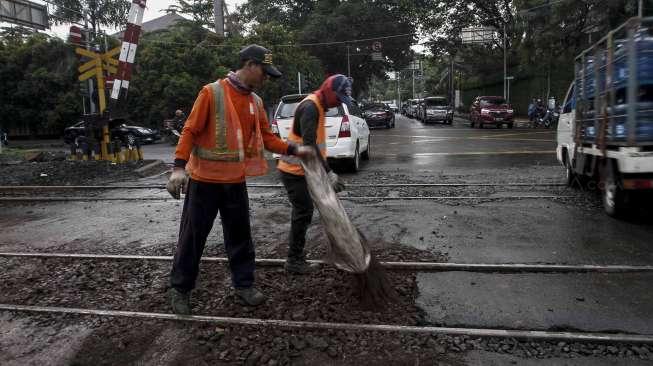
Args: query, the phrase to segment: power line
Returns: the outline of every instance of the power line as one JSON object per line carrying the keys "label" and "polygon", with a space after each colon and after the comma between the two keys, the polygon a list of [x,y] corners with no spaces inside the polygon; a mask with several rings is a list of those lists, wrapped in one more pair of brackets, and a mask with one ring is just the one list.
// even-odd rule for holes
{"label": "power line", "polygon": [[[411,33],[406,33],[404,34],[399,34],[395,35],[374,37],[362,39],[357,39],[342,41],[323,42],[315,43],[282,44],[274,45],[269,45],[270,48],[279,47],[308,47],[312,46],[335,45],[353,43],[357,43],[366,42],[370,41],[403,37],[412,36],[415,34]],[[148,42],[163,44],[194,47],[197,46],[212,48],[234,47],[232,45],[223,44],[219,45],[212,45],[196,44],[186,43],[172,42],[156,40],[145,40]]]}

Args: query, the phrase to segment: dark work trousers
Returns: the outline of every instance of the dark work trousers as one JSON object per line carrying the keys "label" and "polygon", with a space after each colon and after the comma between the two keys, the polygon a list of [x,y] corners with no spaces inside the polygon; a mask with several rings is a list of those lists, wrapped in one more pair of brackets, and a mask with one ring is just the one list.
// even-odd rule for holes
{"label": "dark work trousers", "polygon": [[282,172],[280,172],[282,181],[287,191],[292,206],[291,223],[291,228],[289,238],[288,260],[293,261],[301,261],[305,260],[305,255],[304,250],[306,239],[306,233],[312,219],[314,209],[312,200],[309,193],[306,181],[304,176],[299,176]]}
{"label": "dark work trousers", "polygon": [[221,219],[225,246],[231,272],[233,286],[237,288],[247,288],[252,286],[254,281],[255,259],[255,252],[250,229],[249,204],[246,183],[227,184],[205,183],[190,179],[184,203],[180,227],[179,236],[171,273],[171,286],[182,292],[188,292],[194,288],[199,269],[199,265],[206,241],[219,211]]}

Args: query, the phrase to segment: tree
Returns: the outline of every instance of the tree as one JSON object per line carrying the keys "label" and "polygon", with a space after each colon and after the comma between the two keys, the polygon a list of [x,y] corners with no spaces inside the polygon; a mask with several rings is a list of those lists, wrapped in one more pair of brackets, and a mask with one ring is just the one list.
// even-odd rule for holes
{"label": "tree", "polygon": [[269,108],[276,104],[282,95],[296,93],[297,71],[309,79],[312,86],[317,87],[321,81],[321,65],[317,59],[298,47],[286,47],[294,38],[293,33],[276,24],[267,24],[255,26],[248,38],[236,35],[221,38],[194,22],[183,22],[168,30],[146,34],[141,40],[129,94],[129,105],[130,117],[142,124],[157,127],[177,109],[189,112],[200,89],[206,84],[226,76],[229,71],[237,69],[240,63],[238,52],[247,44],[256,43],[270,47],[273,52],[273,60],[283,74],[280,80],[270,81],[263,90],[257,91]]}
{"label": "tree", "polygon": [[94,33],[100,30],[100,26],[105,26],[115,28],[123,27],[126,23],[126,19],[131,3],[124,0],[53,0],[56,7],[53,19],[56,24],[82,22],[88,21]]}
{"label": "tree", "polygon": [[66,126],[77,121],[82,109],[76,73],[77,63],[72,49],[61,40],[41,34],[25,35],[4,33],[0,39],[0,82],[3,86],[0,90],[0,115],[6,128],[26,129],[32,134],[45,133],[60,135]]}
{"label": "tree", "polygon": [[[403,1],[389,1],[355,0],[344,2],[329,0],[318,2],[305,25],[300,31],[299,38],[301,42],[315,45],[307,46],[307,50],[321,61],[327,74],[339,73],[347,74],[349,68],[354,81],[354,93],[357,95],[368,88],[368,82],[374,75],[386,79],[385,71],[390,69],[399,70],[406,66],[413,57],[413,53],[410,47],[415,41],[415,26],[411,17],[412,11]],[[384,61],[372,61],[371,56],[373,41],[351,42],[352,40],[382,37],[389,37],[378,41],[382,42]],[[332,44],[321,44],[330,42],[341,42]],[[349,67],[347,55],[349,50]]]}

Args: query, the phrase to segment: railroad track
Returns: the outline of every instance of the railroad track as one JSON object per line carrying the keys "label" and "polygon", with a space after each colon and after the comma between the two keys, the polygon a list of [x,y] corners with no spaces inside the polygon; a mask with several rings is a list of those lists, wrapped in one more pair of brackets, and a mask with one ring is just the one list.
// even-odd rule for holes
{"label": "railroad track", "polygon": [[[535,186],[552,187],[563,187],[567,184],[556,182],[521,182],[495,183],[473,182],[463,182],[461,183],[391,183],[375,184],[353,183],[345,183],[347,187],[356,188],[390,188],[413,187],[515,187],[531,187]],[[0,186],[0,192],[27,191],[41,191],[80,190],[110,190],[133,189],[166,189],[165,184],[152,184],[148,185],[114,185],[102,186],[92,185],[50,186]],[[246,187],[255,189],[266,188],[284,188],[283,184],[252,183],[248,183]]]}
{"label": "railroad track", "polygon": [[191,315],[183,316],[167,313],[139,312],[77,308],[0,304],[0,310],[17,312],[63,314],[86,315],[106,317],[115,317],[181,321],[186,322],[194,322],[211,323],[223,326],[256,326],[270,328],[297,329],[306,330],[334,330],[380,332],[462,336],[466,336],[482,338],[511,338],[527,340],[550,341],[590,342],[624,343],[633,344],[653,344],[653,335],[642,335],[584,332],[555,332],[532,330],[522,330],[442,327],[393,325],[389,324],[360,324],[325,322],[295,321],[271,319],[211,316],[203,315]]}
{"label": "railroad track", "polygon": [[[466,182],[462,183],[391,183],[373,184],[355,183],[347,184],[347,191],[339,195],[341,200],[354,201],[417,201],[440,200],[450,201],[479,200],[505,200],[544,199],[563,199],[575,197],[570,195],[548,194],[526,194],[512,195],[508,194],[490,195],[496,192],[497,187],[507,188],[534,187],[564,187],[563,183],[549,182],[524,182],[502,183]],[[155,196],[118,197],[75,195],[69,193],[63,194],[61,192],[96,192],[142,190],[164,190],[166,185],[158,184],[146,185],[87,186],[0,186],[0,202],[42,202],[107,201],[167,201],[174,200],[166,194]],[[272,189],[279,192],[279,195],[267,195],[257,196],[257,192],[250,196],[251,201],[287,201],[287,197],[282,193],[283,185],[279,184],[255,183],[249,183],[248,188],[254,190]],[[470,195],[452,195],[450,190],[443,194],[424,194],[433,189],[448,189],[451,188],[462,188],[489,189],[485,196],[476,190]],[[363,190],[362,195],[355,194],[359,189]],[[35,196],[33,192],[39,192],[41,196]],[[403,193],[398,193],[396,189],[402,189]]]}
{"label": "railroad track", "polygon": [[[614,344],[653,344],[653,335],[599,332],[530,330],[490,328],[427,326],[375,323],[351,323],[320,321],[301,321],[267,318],[202,315],[181,316],[169,313],[142,311],[129,311],[69,306],[48,306],[0,303],[0,311],[36,314],[51,314],[150,320],[160,320],[214,324],[221,326],[252,326],[266,328],[294,330],[318,330],[341,331],[380,332],[421,335],[434,335],[465,336],[477,338],[512,338],[521,340],[536,341],[596,342]],[[597,272],[604,273],[653,272],[653,266],[607,266],[585,265],[515,264],[467,264],[428,262],[382,262],[390,270],[504,272]],[[103,255],[68,253],[38,253],[0,252],[0,258],[29,259],[82,260],[123,261],[128,260],[151,261],[171,261],[173,257],[165,256],[120,255]],[[257,265],[279,267],[283,266],[284,260],[276,259],[258,259]],[[228,259],[219,257],[205,257],[202,261],[226,263]],[[325,264],[321,260],[312,262]]]}
{"label": "railroad track", "polygon": [[[515,195],[513,196],[505,195],[503,196],[340,196],[340,200],[349,201],[428,201],[432,200],[453,201],[476,200],[517,200],[540,199],[568,199],[576,197],[571,195]],[[171,197],[88,197],[72,196],[64,197],[26,196],[6,197],[0,197],[0,202],[78,202],[101,201],[159,201],[163,202],[170,201],[180,201]],[[283,196],[275,197],[249,197],[250,201],[276,201],[287,202],[287,197]]]}
{"label": "railroad track", "polygon": [[[601,273],[624,273],[653,272],[653,266],[605,265],[579,265],[557,264],[522,264],[518,263],[502,264],[472,263],[426,262],[404,261],[380,262],[387,270],[421,271],[425,272],[432,271],[454,271],[477,272],[510,273],[519,273],[523,272],[534,273],[586,273],[590,272]],[[7,252],[0,252],[0,258],[27,258],[60,259],[121,260],[126,261],[131,260],[166,261],[172,261],[173,257],[169,256],[127,255],[99,254],[61,253],[8,252]],[[257,258],[256,265],[266,267],[284,267],[285,259],[265,258]],[[202,257],[202,262],[228,263],[228,259],[224,257]],[[323,265],[329,264],[321,260],[311,260],[307,262]]]}

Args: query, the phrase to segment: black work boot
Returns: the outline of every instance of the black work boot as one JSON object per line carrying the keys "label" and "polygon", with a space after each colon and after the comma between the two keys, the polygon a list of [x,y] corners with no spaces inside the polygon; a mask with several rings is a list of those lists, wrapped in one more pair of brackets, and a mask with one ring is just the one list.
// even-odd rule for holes
{"label": "black work boot", "polygon": [[250,287],[248,288],[235,288],[234,292],[237,301],[243,305],[252,306],[257,306],[263,303],[266,299],[264,294],[254,287]]}
{"label": "black work boot", "polygon": [[315,263],[310,263],[303,259],[300,260],[288,258],[284,266],[285,269],[288,273],[304,275],[305,274],[309,274],[315,272],[319,269],[319,264]]}
{"label": "black work boot", "polygon": [[169,291],[169,295],[172,309],[175,314],[182,315],[191,315],[190,304],[190,292],[184,293],[172,287]]}

